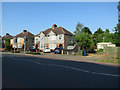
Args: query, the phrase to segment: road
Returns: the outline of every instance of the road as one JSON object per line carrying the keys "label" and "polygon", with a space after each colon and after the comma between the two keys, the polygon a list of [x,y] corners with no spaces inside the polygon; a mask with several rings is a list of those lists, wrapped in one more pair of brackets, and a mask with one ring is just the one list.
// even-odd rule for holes
{"label": "road", "polygon": [[35,57],[29,56],[20,55],[10,54],[3,54],[2,57],[2,84],[3,88],[117,88],[119,87],[118,83],[119,85],[118,79],[119,81],[118,67],[108,66],[91,63],[82,62],[70,61],[57,60],[42,58]]}

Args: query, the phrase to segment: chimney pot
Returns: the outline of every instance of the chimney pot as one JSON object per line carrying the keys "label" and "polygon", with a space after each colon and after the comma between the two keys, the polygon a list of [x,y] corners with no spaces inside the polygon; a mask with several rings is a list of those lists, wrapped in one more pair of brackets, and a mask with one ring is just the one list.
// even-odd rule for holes
{"label": "chimney pot", "polygon": [[27,30],[23,30],[23,34],[25,32],[27,32]]}
{"label": "chimney pot", "polygon": [[57,27],[56,23],[55,25],[54,23],[52,27],[53,28]]}
{"label": "chimney pot", "polygon": [[9,33],[6,33],[6,35],[9,35]]}

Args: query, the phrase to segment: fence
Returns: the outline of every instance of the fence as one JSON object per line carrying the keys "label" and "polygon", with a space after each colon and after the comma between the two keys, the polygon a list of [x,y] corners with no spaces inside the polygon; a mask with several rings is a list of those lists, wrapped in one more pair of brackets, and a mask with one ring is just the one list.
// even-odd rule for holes
{"label": "fence", "polygon": [[120,60],[120,47],[106,47],[104,48],[105,60]]}

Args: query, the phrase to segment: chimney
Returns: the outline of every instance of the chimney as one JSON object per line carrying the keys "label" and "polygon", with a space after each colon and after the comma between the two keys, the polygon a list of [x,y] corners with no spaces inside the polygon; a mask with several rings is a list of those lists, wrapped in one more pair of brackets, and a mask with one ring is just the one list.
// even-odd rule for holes
{"label": "chimney", "polygon": [[53,29],[58,26],[55,24],[52,26]]}
{"label": "chimney", "polygon": [[6,35],[9,35],[9,33],[6,33]]}
{"label": "chimney", "polygon": [[27,30],[23,30],[23,33],[27,32]]}

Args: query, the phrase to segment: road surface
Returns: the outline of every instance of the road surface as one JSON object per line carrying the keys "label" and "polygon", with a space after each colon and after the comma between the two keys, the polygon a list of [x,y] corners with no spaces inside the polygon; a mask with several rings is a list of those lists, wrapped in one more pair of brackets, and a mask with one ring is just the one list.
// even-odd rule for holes
{"label": "road surface", "polygon": [[19,55],[11,54],[3,54],[2,57],[2,87],[5,88],[118,88],[119,86],[119,78],[118,67],[108,66],[91,63],[81,62],[71,61],[55,60],[43,58],[34,57],[30,56]]}

